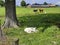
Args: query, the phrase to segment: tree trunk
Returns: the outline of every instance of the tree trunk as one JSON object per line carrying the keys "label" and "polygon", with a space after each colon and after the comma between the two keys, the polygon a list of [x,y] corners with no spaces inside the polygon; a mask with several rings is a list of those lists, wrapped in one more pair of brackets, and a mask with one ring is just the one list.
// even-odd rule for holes
{"label": "tree trunk", "polygon": [[4,28],[6,28],[9,27],[7,28],[12,27],[17,27],[18,25],[18,21],[16,15],[16,9],[15,4],[15,0],[5,0],[5,8],[6,12],[5,10],[6,16],[5,23],[4,24]]}

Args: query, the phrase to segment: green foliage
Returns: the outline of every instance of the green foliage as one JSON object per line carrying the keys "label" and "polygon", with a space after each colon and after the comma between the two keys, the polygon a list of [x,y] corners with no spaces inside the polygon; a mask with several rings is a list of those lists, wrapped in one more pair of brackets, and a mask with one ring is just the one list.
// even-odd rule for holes
{"label": "green foliage", "polygon": [[44,2],[44,5],[48,5],[48,3],[46,2]]}
{"label": "green foliage", "polygon": [[6,3],[2,0],[0,0],[0,6],[4,6],[5,4]]}
{"label": "green foliage", "polygon": [[47,27],[53,24],[58,24],[56,23],[60,22],[59,20],[60,20],[59,16],[60,17],[59,15],[60,15],[60,14],[41,14],[42,15],[38,15],[26,16],[20,17],[18,18],[20,22],[21,23],[23,23],[21,24],[28,27],[32,26],[30,27],[38,27],[43,26]]}
{"label": "green foliage", "polygon": [[24,7],[26,7],[26,2],[23,0],[21,2],[21,6]]}

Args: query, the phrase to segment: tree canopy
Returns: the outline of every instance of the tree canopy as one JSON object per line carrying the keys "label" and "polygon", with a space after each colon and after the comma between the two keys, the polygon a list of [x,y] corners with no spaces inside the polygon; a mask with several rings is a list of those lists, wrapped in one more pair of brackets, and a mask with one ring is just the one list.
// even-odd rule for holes
{"label": "tree canopy", "polygon": [[4,6],[5,2],[2,0],[0,0],[0,6]]}
{"label": "tree canopy", "polygon": [[23,7],[27,5],[25,1],[23,0],[21,2],[21,6],[23,6]]}
{"label": "tree canopy", "polygon": [[42,3],[45,5],[48,5],[48,3],[46,2]]}

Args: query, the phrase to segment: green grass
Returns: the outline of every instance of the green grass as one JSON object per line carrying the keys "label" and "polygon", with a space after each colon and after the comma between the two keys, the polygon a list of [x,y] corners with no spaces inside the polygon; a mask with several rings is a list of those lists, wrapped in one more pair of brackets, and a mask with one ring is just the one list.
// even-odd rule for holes
{"label": "green grass", "polygon": [[[47,11],[47,14],[41,13],[40,15],[39,12],[35,14],[33,11],[33,7],[32,9],[30,8],[18,8],[20,7],[16,8],[17,10],[16,9],[17,13],[17,17],[19,21],[21,24],[22,25],[18,28],[17,29],[13,28],[5,29],[3,30],[6,35],[10,38],[19,38],[20,41],[19,42],[20,45],[60,45],[60,26],[59,28],[60,20],[60,9],[59,11],[60,8],[59,7],[53,8],[44,8],[44,11]],[[38,31],[39,32],[35,33],[27,34],[25,31],[24,33],[24,28],[26,28],[27,27],[36,27]],[[3,24],[4,17],[1,17],[2,22]],[[4,16],[3,12],[5,11],[3,11],[1,14],[1,16]],[[4,8],[0,8],[2,11],[3,9]],[[56,44],[53,43],[56,42]]]}
{"label": "green grass", "polygon": [[[34,8],[29,8],[17,7],[16,9],[16,13],[18,17],[21,16],[31,15],[34,14],[35,15],[34,11],[33,13]],[[52,8],[44,8],[43,7],[44,11],[43,13],[37,12],[36,14],[40,13],[38,14],[44,14],[44,12],[51,13],[60,13],[60,7],[54,7]],[[0,16],[4,16],[5,14],[5,8],[4,7],[0,7]],[[39,9],[38,7],[37,9]]]}
{"label": "green grass", "polygon": [[[17,16],[25,16],[30,14],[30,15],[34,14],[34,15],[39,13],[40,14],[44,14],[45,12],[50,13],[60,13],[60,9],[59,11],[60,7],[54,7],[56,8],[52,7],[54,8],[43,8],[44,12],[42,13],[39,12],[39,11],[36,13],[33,12],[34,8],[18,8],[20,7],[16,8],[16,12]],[[37,9],[39,9],[38,7]]]}
{"label": "green grass", "polygon": [[4,16],[5,14],[5,8],[3,7],[1,8],[0,6],[0,16]]}
{"label": "green grass", "polygon": [[[56,44],[59,45],[60,45],[59,41],[60,43],[60,29],[58,25],[55,24],[59,22],[60,22],[60,17],[59,19],[60,15],[60,14],[42,14],[40,15],[26,16],[18,17],[18,19],[22,26],[21,27],[17,29],[13,28],[14,29],[10,28],[8,31],[8,29],[4,30],[5,33],[8,37],[13,38],[19,38],[20,42],[20,45],[38,45],[36,44],[41,45],[54,45],[53,41],[54,42],[58,43]],[[25,31],[24,33],[24,28],[26,28],[27,27],[36,27],[38,31],[39,32],[35,33],[27,34]]]}

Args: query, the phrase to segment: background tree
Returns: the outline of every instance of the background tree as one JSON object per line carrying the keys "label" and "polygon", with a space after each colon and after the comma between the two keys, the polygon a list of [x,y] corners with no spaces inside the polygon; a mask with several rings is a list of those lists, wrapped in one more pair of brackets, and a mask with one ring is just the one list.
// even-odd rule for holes
{"label": "background tree", "polygon": [[48,5],[48,3],[46,2],[42,3],[45,5]]}
{"label": "background tree", "polygon": [[24,7],[27,5],[25,1],[23,0],[21,2],[21,6]]}
{"label": "background tree", "polygon": [[2,0],[0,0],[0,6],[4,6],[5,2]]}
{"label": "background tree", "polygon": [[16,15],[16,11],[15,0],[5,0],[5,12],[6,14],[5,18],[6,16],[5,21],[3,28],[6,27],[17,27],[18,25],[18,23]]}

